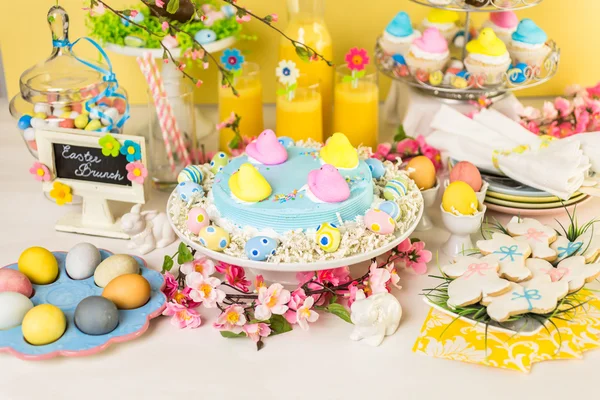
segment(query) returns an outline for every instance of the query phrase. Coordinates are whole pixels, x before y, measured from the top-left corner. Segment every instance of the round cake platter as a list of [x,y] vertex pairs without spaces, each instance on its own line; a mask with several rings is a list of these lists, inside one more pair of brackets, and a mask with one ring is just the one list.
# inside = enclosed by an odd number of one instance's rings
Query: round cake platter
[[[261,274],[266,281],[281,283],[285,285],[292,285],[297,284],[296,273],[301,272],[307,272],[338,268],[338,267],[349,266],[361,263],[382,255],[397,246],[411,235],[416,228],[424,212],[424,206],[422,202],[417,215],[417,216],[411,225],[402,234],[395,232],[395,239],[384,245],[370,251],[338,259],[327,260],[311,263],[283,263],[263,262],[235,257],[224,253],[211,250],[193,241],[177,228],[169,213],[167,212],[169,222],[176,234],[184,243],[197,251],[214,260],[242,267],[247,269],[254,275]],[[171,201],[175,196],[170,196],[167,206],[167,210],[171,209]]]

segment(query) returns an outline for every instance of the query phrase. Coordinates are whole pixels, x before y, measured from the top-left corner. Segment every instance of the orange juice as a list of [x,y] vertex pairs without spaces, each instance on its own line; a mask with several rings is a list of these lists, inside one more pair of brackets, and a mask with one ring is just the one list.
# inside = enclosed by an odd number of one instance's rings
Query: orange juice
[[301,87],[296,90],[296,96],[291,100],[285,95],[281,95],[277,96],[276,107],[276,134],[279,136],[287,136],[295,140],[305,140],[310,138],[320,142],[323,142],[322,119],[322,98],[317,88],[303,88]]

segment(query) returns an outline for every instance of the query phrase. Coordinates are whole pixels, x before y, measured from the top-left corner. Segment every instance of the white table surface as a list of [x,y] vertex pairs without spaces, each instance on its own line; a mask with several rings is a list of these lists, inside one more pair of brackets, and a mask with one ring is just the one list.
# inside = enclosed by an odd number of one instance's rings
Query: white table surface
[[[211,325],[217,316],[214,311],[202,309],[203,325],[196,330],[177,330],[165,316],[154,320],[144,336],[130,342],[115,344],[97,355],[77,358],[60,357],[40,362],[25,362],[5,353],[0,353],[0,399],[152,399],[156,398],[237,399],[476,399],[564,399],[575,394],[579,397],[596,394],[595,376],[600,368],[600,351],[587,352],[582,360],[557,361],[535,364],[530,375],[414,354],[412,348],[428,310],[419,295],[422,288],[427,287],[429,278],[402,272],[401,276],[403,289],[395,293],[402,303],[404,314],[397,334],[387,338],[380,347],[372,348],[349,339],[352,326],[332,315],[324,315],[306,332],[297,328],[286,334],[267,339],[265,348],[258,353],[250,340],[222,338]],[[0,101],[0,222],[0,266],[16,262],[21,252],[31,246],[42,246],[52,251],[67,250],[77,243],[86,240],[116,253],[127,252],[125,241],[61,233],[54,231],[54,221],[70,207],[57,207],[43,197],[39,183],[27,172],[33,162],[7,110],[7,102]],[[426,241],[428,249],[434,252],[449,234],[442,229],[436,228],[424,234],[415,235]],[[577,211],[581,221],[598,215],[599,200],[593,200]],[[151,267],[159,268],[165,253],[173,254],[175,245],[145,257]],[[153,192],[148,208],[163,209],[167,198],[165,193]],[[133,127],[146,126],[142,110],[134,110]],[[273,107],[267,107],[267,125],[273,125]],[[552,216],[544,221],[555,225]],[[495,215],[505,222],[508,216]],[[439,225],[439,215],[435,214],[434,221]],[[360,274],[364,270],[360,268],[353,273]],[[559,221],[566,223],[566,214]],[[436,268],[432,261],[430,271]],[[208,114],[216,115],[213,108]]]

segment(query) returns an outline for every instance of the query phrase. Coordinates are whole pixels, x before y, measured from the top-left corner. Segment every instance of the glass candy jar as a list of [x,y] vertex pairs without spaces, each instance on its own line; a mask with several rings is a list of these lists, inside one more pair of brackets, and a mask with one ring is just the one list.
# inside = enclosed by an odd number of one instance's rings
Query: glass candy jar
[[[52,36],[52,51],[50,57],[26,70],[20,77],[20,92],[10,102],[10,113],[18,122],[18,127],[32,155],[37,158],[37,145],[35,139],[35,128],[73,128],[94,131],[120,133],[125,122],[129,116],[129,109],[126,93],[118,84],[107,56],[98,44],[87,38],[83,38],[71,43],[68,36],[69,18],[65,10],[59,6],[53,6],[49,11],[47,17]],[[96,62],[78,57],[73,51],[74,44],[86,41],[98,49],[107,64]]]

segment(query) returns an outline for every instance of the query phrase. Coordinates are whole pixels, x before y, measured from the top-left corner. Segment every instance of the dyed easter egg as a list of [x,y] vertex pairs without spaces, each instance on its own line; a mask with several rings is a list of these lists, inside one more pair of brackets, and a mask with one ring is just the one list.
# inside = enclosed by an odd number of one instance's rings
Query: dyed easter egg
[[116,108],[112,107],[110,107],[103,111],[104,116],[101,119],[101,123],[105,126],[106,126],[117,123],[119,119],[119,112]]
[[339,248],[341,240],[341,235],[340,231],[335,224],[329,223],[323,223],[317,227],[316,238],[318,244],[320,248],[327,252],[335,252]]
[[431,160],[424,156],[417,156],[409,161],[406,168],[409,172],[409,176],[415,183],[420,190],[426,190],[435,186],[436,180],[436,173],[435,168]]
[[76,128],[80,129],[84,129],[87,125],[89,121],[88,115],[86,114],[81,114],[75,118],[74,123]]
[[472,215],[476,213],[478,208],[478,201],[474,190],[467,183],[460,181],[456,181],[449,184],[444,193],[442,199],[442,206],[445,211],[455,214],[462,215]]
[[177,179],[179,183],[187,181],[193,182],[199,184],[203,181],[203,175],[202,171],[200,167],[196,165],[190,165],[183,169],[178,175]]
[[65,260],[65,267],[68,274],[71,279],[78,280],[86,279],[94,275],[94,272],[101,262],[101,256],[99,251],[93,244],[82,242],[74,246],[68,253]]
[[270,256],[275,254],[277,246],[279,245],[279,242],[275,239],[265,236],[258,236],[252,238],[246,242],[245,247],[245,252],[247,256],[250,260],[259,261],[264,261]]
[[186,224],[189,230],[196,235],[199,234],[200,230],[210,224],[210,220],[208,215],[204,208],[200,207],[192,207],[188,212],[187,217]]
[[32,285],[26,275],[19,271],[7,268],[0,268],[0,293],[5,292],[16,292],[22,294],[28,298],[32,296],[33,290]]
[[62,336],[66,329],[66,318],[62,310],[55,306],[50,304],[41,304],[28,311],[22,322],[22,330],[23,336],[27,342],[33,345],[44,345],[49,344],[57,340]]
[[223,152],[219,152],[215,154],[210,163],[211,171],[215,174],[219,172],[227,165],[229,161],[229,157]]
[[294,145],[295,144],[294,140],[288,137],[282,136],[284,137],[278,137],[278,140],[284,147],[288,148]]
[[22,322],[25,316],[34,306],[30,299],[21,293],[13,292],[0,292],[0,330],[10,329],[20,325]]
[[148,281],[142,276],[138,274],[126,274],[115,278],[109,282],[102,292],[102,297],[106,298],[114,303],[118,309],[122,309],[126,310],[138,308],[146,304],[150,297],[151,293],[151,287]]
[[393,218],[389,215],[381,210],[375,209],[371,209],[365,214],[364,219],[365,226],[371,231],[378,234],[385,235],[393,233],[395,229],[395,222]]
[[401,214],[400,213],[400,209],[397,203],[393,201],[385,201],[380,204],[379,203],[378,209],[384,212],[390,216],[395,220],[397,221],[399,218]]
[[230,239],[229,235],[223,228],[216,226],[208,226],[201,229],[198,235],[199,241],[203,246],[211,250],[220,252],[224,250],[230,243]]
[[476,166],[471,163],[467,161],[462,161],[453,166],[451,171],[449,177],[450,182],[461,181],[467,183],[475,192],[479,192],[481,188],[483,183],[481,175],[479,171]]
[[90,335],[102,335],[112,332],[117,326],[119,322],[119,313],[116,305],[110,300],[101,296],[91,296],[82,300],[77,306],[74,315],[74,321],[77,328],[84,333]]
[[365,160],[365,161],[371,171],[373,178],[378,179],[382,178],[384,176],[385,172],[385,168],[383,164],[380,160],[373,158],[369,158]]
[[31,121],[32,117],[29,115],[24,115],[19,119],[18,124],[18,128],[22,130],[24,130],[30,127],[31,127]]
[[177,191],[181,199],[182,200],[188,203],[196,196],[203,196],[204,192],[203,188],[198,184],[193,182],[187,181],[179,183],[177,187]]
[[406,195],[408,191],[408,184],[409,184],[408,180],[405,176],[401,175],[396,178],[388,181],[385,187],[383,193],[385,199],[392,200],[397,199],[402,197]]
[[18,262],[18,269],[34,284],[45,285],[54,282],[58,275],[58,264],[56,259],[52,253],[44,248],[40,247],[32,247],[25,250],[20,256]]
[[94,273],[94,282],[100,287],[106,287],[111,281],[119,276],[127,274],[135,274],[139,273],[139,266],[136,260],[131,256],[123,254],[116,254],[107,258],[98,265]]
[[89,122],[84,129],[88,131],[96,131],[101,129],[102,128],[102,124],[99,119],[98,121],[97,119],[95,120],[90,120]]
[[203,45],[206,44],[216,41],[217,37],[216,33],[212,30],[208,29],[203,29],[199,31],[194,35],[194,39],[199,43]]

